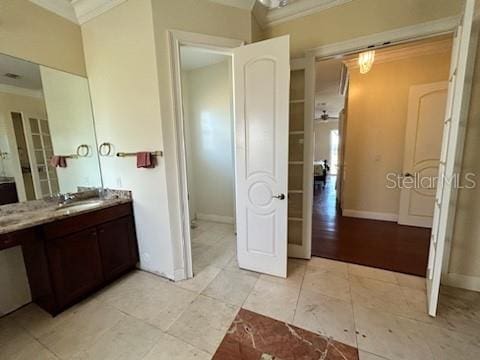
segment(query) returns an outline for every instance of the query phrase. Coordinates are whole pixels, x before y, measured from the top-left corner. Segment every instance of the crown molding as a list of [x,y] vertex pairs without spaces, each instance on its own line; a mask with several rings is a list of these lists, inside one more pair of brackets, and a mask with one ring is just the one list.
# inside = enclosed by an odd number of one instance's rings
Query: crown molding
[[0,92],[5,93],[21,96],[25,96],[37,98],[41,99],[43,98],[43,94],[41,90],[36,90],[23,88],[11,85],[4,84],[0,84]]
[[71,0],[71,3],[75,11],[78,22],[81,25],[98,16],[121,4],[127,0]]
[[284,7],[271,9],[265,14],[265,18],[263,22],[263,26],[272,26],[295,19],[320,12],[327,9],[345,4],[354,0],[298,0]]
[[35,4],[66,19],[76,24],[79,24],[76,14],[72,6],[68,1],[62,0],[28,0]]

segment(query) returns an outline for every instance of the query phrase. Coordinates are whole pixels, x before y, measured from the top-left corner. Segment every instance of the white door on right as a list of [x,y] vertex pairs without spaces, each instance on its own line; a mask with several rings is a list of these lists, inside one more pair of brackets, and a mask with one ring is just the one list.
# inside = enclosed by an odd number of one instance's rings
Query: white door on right
[[448,87],[448,81],[410,86],[405,141],[403,175],[410,183],[405,182],[401,189],[399,215],[398,224],[431,228],[432,224],[434,208],[436,186],[433,180],[438,174],[438,168],[439,164]]
[[[478,39],[478,25],[479,17],[476,13],[475,0],[466,0],[462,23],[457,29],[453,47],[447,103],[439,167],[437,188],[430,246],[426,281],[428,302],[428,313],[432,316],[436,315],[445,250],[449,248],[453,229],[453,223],[456,207],[456,189],[453,176],[458,172],[463,150],[466,123],[470,101],[470,93],[472,82],[473,66],[475,62],[476,50]],[[475,27],[473,26],[475,18]]]
[[235,48],[233,55],[235,124],[236,205],[237,227],[237,255],[239,267],[245,269],[282,277],[287,277],[287,211],[288,203],[287,194],[288,186],[289,94],[290,72],[289,47],[289,36],[283,36]]

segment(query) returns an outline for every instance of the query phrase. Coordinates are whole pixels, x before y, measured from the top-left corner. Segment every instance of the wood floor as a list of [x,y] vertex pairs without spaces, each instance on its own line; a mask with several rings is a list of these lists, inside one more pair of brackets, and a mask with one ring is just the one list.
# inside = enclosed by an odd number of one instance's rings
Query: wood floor
[[336,206],[335,177],[331,175],[328,179],[326,189],[317,188],[314,195],[312,230],[312,255],[327,258],[421,276],[425,276],[427,265],[430,234],[430,229],[399,225],[393,222],[362,219],[342,216]]

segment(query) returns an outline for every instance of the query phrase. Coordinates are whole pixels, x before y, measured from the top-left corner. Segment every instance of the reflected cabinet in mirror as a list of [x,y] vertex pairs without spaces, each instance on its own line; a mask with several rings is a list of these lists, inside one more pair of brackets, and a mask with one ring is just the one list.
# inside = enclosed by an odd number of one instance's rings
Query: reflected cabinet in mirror
[[82,77],[46,67],[8,56],[0,54],[0,205],[21,201],[40,199],[61,193],[76,192],[83,188],[102,187],[92,111],[87,79]]

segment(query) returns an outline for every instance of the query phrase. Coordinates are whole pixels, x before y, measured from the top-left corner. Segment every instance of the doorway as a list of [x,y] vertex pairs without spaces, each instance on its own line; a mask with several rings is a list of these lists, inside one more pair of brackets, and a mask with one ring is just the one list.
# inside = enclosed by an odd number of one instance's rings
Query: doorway
[[32,174],[32,168],[31,161],[29,156],[25,130],[24,127],[23,115],[18,112],[11,112],[11,117],[14,131],[18,154],[18,158],[20,163],[22,177],[25,196],[25,200],[27,201],[36,200],[34,182]]
[[[375,51],[367,72],[359,68],[359,53],[343,55],[328,59],[319,59],[316,64],[315,131],[315,166],[318,160],[317,151],[321,153],[321,165],[328,169],[323,186],[315,186],[313,206],[312,233],[312,255],[425,277],[434,205],[435,183],[431,181],[430,188],[412,188],[406,204],[405,188],[410,172],[423,179],[433,179],[438,173],[439,160],[452,46],[451,34],[387,47]],[[410,222],[401,221],[404,208],[420,216],[424,221]],[[412,164],[413,159],[419,164],[416,169]],[[332,170],[334,160],[337,166]],[[335,159],[334,148],[338,151]],[[332,122],[337,122],[332,130]]]
[[207,272],[213,267],[222,268],[235,256],[235,228],[234,143],[231,56],[209,51],[203,48],[191,46],[180,46],[183,115],[186,152],[186,160],[188,199],[193,269],[194,276]]
[[[235,176],[235,210],[233,216],[236,220],[236,259],[240,268],[282,277],[287,277],[287,216],[288,148],[284,146],[288,136],[289,84],[289,36],[284,36],[248,45],[244,45],[237,40],[169,30],[173,86],[176,115],[176,141],[178,153],[177,164],[179,171],[180,216],[182,220],[181,246],[183,250],[183,268],[177,270],[174,278],[181,280],[193,277],[192,255],[193,243],[190,217],[191,213],[188,175],[189,169],[188,159],[187,136],[188,131],[185,120],[185,106],[183,99],[184,86],[182,86],[181,55],[182,47],[192,47],[204,52],[229,56],[232,75],[231,87],[234,130],[233,128]],[[217,215],[227,220],[229,215]],[[230,150],[221,156],[231,154]],[[220,194],[215,190],[215,197]]]

